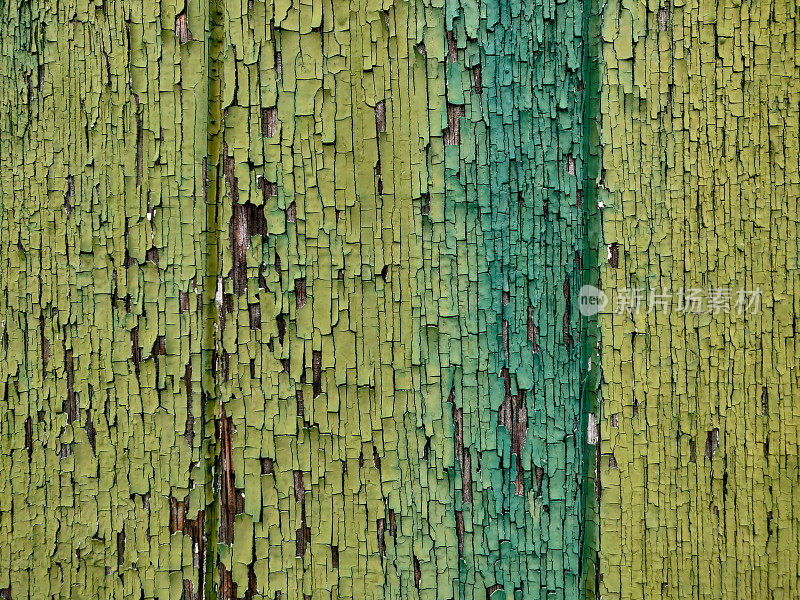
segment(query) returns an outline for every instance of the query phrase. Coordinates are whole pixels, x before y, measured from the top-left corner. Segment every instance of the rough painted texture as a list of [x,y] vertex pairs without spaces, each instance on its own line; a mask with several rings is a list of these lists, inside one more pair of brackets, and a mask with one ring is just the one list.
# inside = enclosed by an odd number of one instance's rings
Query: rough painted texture
[[[213,389],[212,369],[213,331],[213,285],[202,280],[213,269],[203,177],[206,148],[208,81],[199,68],[208,54],[204,42],[181,43],[176,6],[145,4],[58,3],[3,3],[0,9],[2,44],[0,67],[0,153],[4,158],[0,181],[0,399],[0,539],[0,588],[7,597],[179,597],[184,588],[196,594],[203,587],[209,506],[212,496],[209,461],[213,459],[214,426],[203,395]],[[202,35],[205,19],[202,6],[194,3],[188,16],[191,28]]]
[[[398,597],[484,598],[495,593],[536,599],[573,597],[579,591],[581,545],[580,324],[569,294],[579,281],[582,217],[577,188],[582,140],[580,78],[582,21],[578,4],[529,6],[524,13],[511,3],[477,5],[369,4],[346,6],[336,3],[314,10],[267,6],[267,16],[226,7],[222,59],[223,81],[225,195],[221,223],[231,223],[232,254],[223,247],[223,306],[221,399],[232,430],[232,495],[243,492],[243,508],[234,508],[231,554],[220,557],[239,595],[254,584],[262,594]],[[260,72],[240,50],[265,19],[274,25],[260,50]],[[257,497],[247,488],[262,459],[270,460]],[[264,203],[266,224],[247,215]],[[536,81],[535,94],[517,81]],[[255,302],[261,325],[252,331]],[[265,228],[269,237],[250,237]]]
[[310,597],[573,598],[579,591],[582,535],[581,324],[571,295],[581,281],[582,17],[578,0],[559,4],[383,2],[209,2],[2,5],[2,152],[9,162],[1,176],[2,458],[0,587],[8,597]]
[[[582,327],[574,297],[582,281],[583,241],[582,162],[582,31],[584,26],[580,2],[516,4],[488,2],[460,14],[448,5],[447,91],[449,123],[464,114],[452,145],[445,145],[444,246],[439,252],[440,272],[450,280],[450,302],[439,302],[439,360],[443,373],[442,392],[449,390],[460,439],[455,440],[463,489],[455,504],[465,522],[465,554],[460,577],[470,594],[480,598],[483,589],[524,598],[574,598],[580,595],[585,425],[581,419]],[[462,82],[475,81],[469,89]]]
[[[800,498],[798,482],[799,368],[796,336],[800,277],[797,222],[800,177],[797,151],[800,54],[797,49],[798,4],[794,2],[720,2],[638,3],[610,0],[603,11],[601,128],[604,169],[600,192],[605,243],[610,244],[601,279],[612,301],[600,322],[603,336],[601,446],[600,590],[604,598],[800,598]],[[660,307],[648,315],[649,291],[678,293],[681,288],[702,290],[702,314],[683,314],[674,303],[665,316]],[[623,288],[643,288],[644,306],[637,314],[611,314]],[[762,290],[762,309],[756,314],[737,314],[737,291]],[[730,314],[707,304],[714,288],[731,288]]]
[[[36,1],[0,7],[0,435],[0,597],[269,598],[571,599],[576,598],[796,598],[798,590],[796,352],[798,161],[789,144],[798,137],[797,7],[790,3],[646,4],[629,2],[472,0],[213,0],[182,3]],[[761,314],[614,314],[616,296],[634,287],[651,288],[762,289]],[[576,295],[582,284],[599,282],[613,300],[599,320],[579,317]]]

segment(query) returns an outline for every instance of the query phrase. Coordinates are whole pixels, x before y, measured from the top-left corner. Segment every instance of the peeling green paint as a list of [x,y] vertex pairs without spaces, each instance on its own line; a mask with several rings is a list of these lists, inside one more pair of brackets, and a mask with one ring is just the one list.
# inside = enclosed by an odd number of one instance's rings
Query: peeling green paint
[[[798,568],[796,365],[798,164],[787,147],[798,134],[794,3],[668,3],[434,0],[106,2],[0,4],[0,292],[0,547],[0,597],[241,598],[529,598],[796,597]],[[760,287],[769,301],[760,315],[615,314],[613,301],[599,317],[581,317],[577,294],[583,284],[599,285],[613,299],[626,287]]]
[[[798,54],[796,40],[800,6],[794,2],[716,2],[635,3],[612,0],[603,9],[600,119],[603,175],[599,195],[608,260],[602,261],[602,285],[613,301],[599,320],[602,333],[602,416],[600,420],[600,592],[604,598],[797,598],[800,594],[798,494],[798,386],[800,374],[796,329],[798,311],[798,153]],[[643,306],[640,311],[616,311],[615,301],[625,289],[642,288]],[[762,306],[755,314],[737,309],[738,291],[762,291]],[[699,289],[700,313],[679,309],[680,290]],[[674,297],[666,315],[660,304],[648,312],[651,292]],[[729,289],[729,311],[724,310],[720,291]]]
[[[3,153],[16,163],[3,175],[4,321],[5,438],[13,444],[3,489],[27,508],[2,507],[3,527],[12,541],[0,566],[0,585],[17,594],[72,596],[78,589],[117,596],[403,596],[482,597],[495,591],[527,597],[572,597],[580,577],[580,327],[571,294],[580,278],[581,16],[579,3],[534,6],[406,3],[215,3],[61,6],[46,18],[27,5],[22,16],[6,5],[4,23],[14,47],[7,49],[6,73],[22,90],[4,87],[5,140]],[[42,545],[26,543],[37,526],[50,532]],[[518,78],[536,81],[533,94]],[[39,123],[49,111],[62,117]]]

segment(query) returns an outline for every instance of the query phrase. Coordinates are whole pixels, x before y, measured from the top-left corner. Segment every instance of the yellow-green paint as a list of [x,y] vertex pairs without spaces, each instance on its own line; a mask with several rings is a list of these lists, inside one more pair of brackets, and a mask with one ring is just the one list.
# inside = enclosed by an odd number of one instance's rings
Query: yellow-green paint
[[[319,598],[527,599],[798,596],[796,356],[798,159],[789,147],[798,134],[796,6],[781,2],[714,5],[478,0],[79,2],[0,3],[0,501],[0,598]],[[762,288],[765,305],[756,315],[614,314],[614,296],[635,286]],[[599,284],[613,299],[599,319],[580,317],[576,297],[581,284]]]
[[[3,154],[10,161],[2,176],[3,454],[0,586],[8,595],[148,597],[484,597],[495,594],[531,598],[573,598],[579,586],[581,529],[580,325],[570,291],[580,279],[581,18],[579,2],[526,7],[496,2],[484,16],[475,4],[214,1],[206,4],[72,4],[4,6]],[[516,79],[518,65],[537,85],[534,97]],[[516,112],[525,111],[525,130],[516,131]]]
[[[800,309],[798,229],[800,174],[797,149],[800,60],[797,44],[800,5],[792,1],[638,2],[610,0],[602,14],[600,127],[603,176],[598,189],[608,261],[602,257],[602,286],[612,299],[600,321],[602,336],[601,498],[599,527],[600,589],[603,599],[700,598],[800,598],[800,486],[798,482],[798,427],[800,423],[800,369],[797,330]],[[623,289],[643,288],[644,306],[638,313],[614,314]],[[677,305],[681,288],[702,290],[701,314],[686,314]],[[737,292],[762,290],[762,306],[755,314],[736,310]],[[730,312],[718,311],[709,302],[714,289],[731,288]],[[666,315],[660,305],[648,315],[650,290],[663,295],[666,289],[675,298]]]
[[[178,8],[162,3],[3,3],[0,108],[0,206],[0,399],[0,585],[6,597],[179,597],[187,580],[199,591],[209,548],[203,541],[204,513],[212,501],[213,420],[204,395],[212,386],[213,287],[203,277],[214,270],[203,173],[208,121],[209,80],[202,68],[209,54],[203,41],[182,43],[174,33]],[[194,2],[189,10],[189,26],[202,38],[209,10]],[[186,535],[174,532],[183,509],[181,520]]]

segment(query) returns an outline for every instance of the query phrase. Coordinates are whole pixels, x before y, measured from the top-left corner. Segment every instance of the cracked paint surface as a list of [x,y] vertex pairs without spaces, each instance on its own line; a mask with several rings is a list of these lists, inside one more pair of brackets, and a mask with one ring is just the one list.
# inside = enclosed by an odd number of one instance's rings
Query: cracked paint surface
[[[797,310],[796,159],[774,142],[797,135],[793,5],[686,5],[490,0],[87,2],[0,4],[0,154],[0,500],[0,596],[159,598],[425,598],[732,597],[797,595],[796,424],[792,401],[798,375],[792,335]],[[577,294],[583,283],[600,283],[609,293],[631,285],[735,284],[766,289],[770,304],[757,319],[601,314],[598,319],[579,316]]]
[[[600,420],[600,591],[604,598],[797,598],[800,594],[798,494],[798,385],[800,381],[796,327],[800,305],[797,221],[800,177],[797,151],[800,54],[797,50],[798,5],[793,2],[711,2],[639,3],[611,0],[603,11],[601,52],[601,131],[603,179],[599,190],[608,260],[602,260],[602,286],[613,295],[624,288],[644,288],[645,304],[650,291],[702,289],[706,298],[699,314],[657,310],[602,315],[602,416]],[[733,308],[738,290],[762,290],[762,307],[756,314],[717,311],[706,302],[711,289],[731,289]]]
[[[5,152],[15,163],[3,180],[4,330],[5,451],[3,528],[11,540],[0,564],[0,587],[17,594],[70,596],[81,588],[113,596],[328,597],[574,597],[580,584],[582,437],[580,433],[581,324],[571,295],[581,279],[581,8],[575,1],[562,4],[333,3],[87,4],[5,10],[9,41],[4,104]],[[64,115],[39,126],[37,118],[50,111]],[[43,544],[26,542],[41,530]]]

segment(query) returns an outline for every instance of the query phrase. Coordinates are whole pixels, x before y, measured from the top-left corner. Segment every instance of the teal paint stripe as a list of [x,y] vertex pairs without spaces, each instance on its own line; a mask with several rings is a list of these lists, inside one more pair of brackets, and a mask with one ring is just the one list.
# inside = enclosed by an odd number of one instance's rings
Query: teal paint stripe
[[[585,324],[579,317],[575,296],[583,281],[586,224],[581,195],[584,175],[583,43],[584,25],[581,1],[510,3],[502,0],[478,5],[447,3],[449,43],[447,90],[450,133],[463,105],[459,144],[445,148],[446,192],[444,206],[447,237],[455,245],[449,283],[459,301],[456,325],[447,328],[461,339],[440,345],[444,396],[453,399],[456,429],[462,424],[464,447],[453,478],[464,482],[463,471],[469,470],[472,499],[457,490],[455,506],[465,524],[464,551],[460,566],[461,597],[484,597],[484,590],[506,597],[558,599],[579,597],[582,569],[586,418],[582,406]],[[454,345],[460,345],[460,356],[443,356]]]

